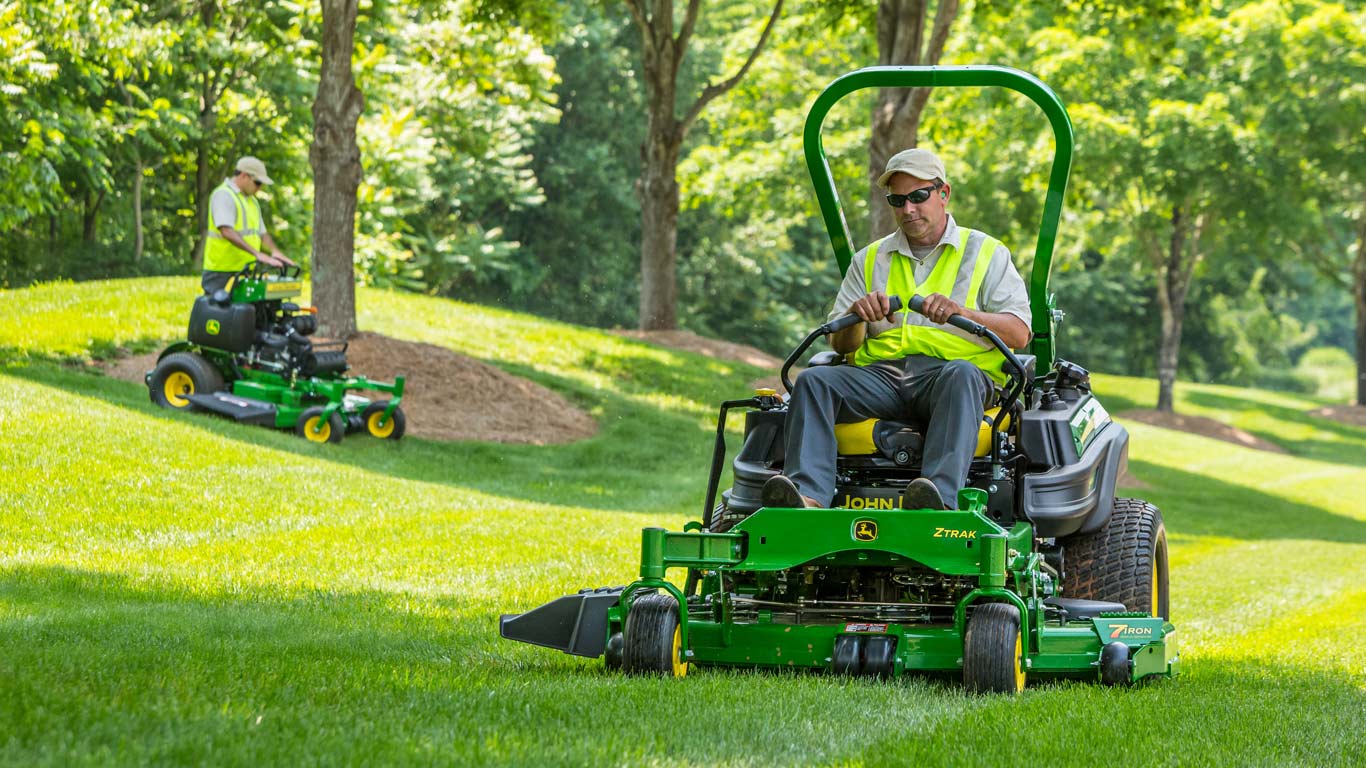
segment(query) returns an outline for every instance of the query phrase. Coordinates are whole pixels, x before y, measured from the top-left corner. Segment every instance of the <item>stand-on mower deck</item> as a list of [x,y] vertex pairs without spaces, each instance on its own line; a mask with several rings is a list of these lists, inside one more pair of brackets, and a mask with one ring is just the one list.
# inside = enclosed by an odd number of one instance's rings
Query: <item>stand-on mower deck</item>
[[[241,422],[290,429],[312,442],[340,442],[346,433],[363,431],[382,439],[399,440],[405,432],[406,419],[400,405],[405,384],[401,376],[393,384],[347,376],[346,342],[314,343],[309,337],[318,329],[315,311],[288,301],[302,293],[298,269],[282,268],[274,275],[252,263],[233,278],[230,291],[222,290],[197,298],[191,312],[187,341],[173,344],[161,352],[156,367],[145,376],[152,402],[169,409],[210,411]],[[389,394],[391,399],[374,402],[350,392],[363,390]]]
[[[1072,677],[1117,684],[1177,674],[1179,656],[1169,615],[1166,534],[1158,508],[1137,499],[1114,498],[1116,483],[1127,463],[1128,432],[1111,419],[1091,392],[1085,369],[1054,357],[1055,314],[1047,288],[1052,249],[1071,160],[1073,133],[1063,105],[1047,86],[1028,74],[993,66],[861,69],[834,82],[819,96],[805,125],[806,158],[841,270],[852,259],[849,236],[820,140],[820,127],[829,108],[842,96],[867,87],[1002,86],[1030,96],[1049,118],[1058,141],[1031,280],[1033,354],[1016,354],[984,327],[956,314],[949,323],[992,342],[1006,357],[1010,381],[998,406],[984,414],[976,455],[956,510],[898,509],[903,488],[920,473],[923,424],[872,420],[838,427],[837,509],[762,508],[759,489],[782,468],[786,399],[771,390],[722,404],[703,518],[676,533],[653,527],[643,530],[640,578],[628,586],[584,591],[500,620],[501,636],[595,658],[628,672],[685,675],[690,665],[793,668],[887,678],[909,671],[959,673],[972,691],[1022,691],[1027,678]],[[715,501],[724,460],[726,412],[746,407],[744,444],[733,461],[734,484]],[[859,320],[848,315],[817,328],[788,356],[781,373],[789,392],[789,370],[815,340]],[[811,365],[844,364],[833,352],[812,357]],[[670,568],[687,569],[682,588],[665,578]],[[904,310],[918,312],[923,297],[911,296]],[[1035,377],[1039,360],[1049,373]]]

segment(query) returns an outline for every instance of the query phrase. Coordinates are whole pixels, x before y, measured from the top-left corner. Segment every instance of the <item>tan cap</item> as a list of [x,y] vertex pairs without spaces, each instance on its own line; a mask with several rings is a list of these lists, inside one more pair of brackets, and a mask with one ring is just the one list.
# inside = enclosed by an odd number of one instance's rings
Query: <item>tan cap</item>
[[917,178],[929,181],[938,180],[948,184],[944,163],[931,151],[919,148],[912,148],[897,153],[888,160],[885,171],[878,179],[878,185],[888,189],[890,178],[896,173],[906,173]]
[[274,182],[268,177],[264,163],[255,157],[249,156],[245,156],[237,161],[235,168],[237,171],[245,173],[257,180],[263,185],[269,185]]

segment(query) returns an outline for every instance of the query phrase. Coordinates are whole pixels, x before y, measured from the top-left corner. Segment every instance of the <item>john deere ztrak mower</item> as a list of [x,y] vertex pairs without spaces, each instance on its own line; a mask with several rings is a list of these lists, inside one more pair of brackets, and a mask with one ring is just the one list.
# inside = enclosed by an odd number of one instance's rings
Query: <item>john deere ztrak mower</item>
[[[1139,499],[1115,498],[1116,483],[1127,464],[1128,433],[1098,403],[1084,368],[1054,357],[1056,314],[1046,283],[1074,143],[1070,122],[1056,94],[1029,74],[996,67],[867,68],[839,78],[817,98],[805,127],[806,160],[841,269],[852,259],[850,240],[819,137],[822,120],[836,100],[859,89],[892,87],[997,86],[1024,93],[1043,109],[1056,133],[1056,150],[1031,280],[1033,340],[1028,354],[1016,354],[985,328],[957,314],[949,322],[989,341],[1006,356],[1010,379],[997,406],[983,415],[977,450],[956,510],[900,509],[902,491],[920,472],[925,426],[914,422],[873,421],[838,426],[837,490],[832,509],[764,508],[759,494],[765,480],[782,470],[786,400],[771,389],[721,406],[703,518],[678,532],[649,527],[643,531],[640,578],[627,586],[586,590],[500,621],[501,636],[585,656],[605,656],[607,665],[631,672],[684,676],[691,665],[798,669],[888,678],[911,672],[960,674],[968,689],[1017,693],[1029,679],[1082,678],[1116,685],[1177,674],[1177,641],[1169,616],[1166,534],[1159,509]],[[724,431],[728,410],[745,408],[745,441],[733,461],[733,486],[716,497],[725,455]],[[850,314],[815,329],[787,358],[781,375],[790,392],[789,369],[815,340],[859,320]],[[897,311],[918,311],[924,298],[915,295],[895,302]],[[822,353],[809,364],[844,364],[834,353]],[[682,586],[667,579],[674,568]]]
[[[291,429],[310,441],[338,443],[347,432],[364,432],[382,439],[398,440],[403,436],[407,422],[400,406],[405,381],[400,375],[392,384],[347,375],[346,342],[314,343],[310,337],[317,329],[316,310],[287,301],[301,295],[299,269],[284,267],[273,273],[252,263],[234,277],[230,288],[197,298],[191,312],[187,341],[175,343],[164,350],[145,378],[152,402],[170,409],[208,411],[233,418],[239,422]],[[391,398],[374,402],[353,392],[364,390],[388,394]]]

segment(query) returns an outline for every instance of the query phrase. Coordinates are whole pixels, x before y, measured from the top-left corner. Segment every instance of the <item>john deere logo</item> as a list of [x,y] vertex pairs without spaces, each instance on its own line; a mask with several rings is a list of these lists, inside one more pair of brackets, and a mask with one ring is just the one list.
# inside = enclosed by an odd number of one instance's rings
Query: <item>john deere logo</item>
[[217,320],[211,319],[206,322],[206,332],[210,335],[218,335],[220,332],[220,322]]
[[854,526],[854,538],[858,541],[869,542],[876,540],[878,534],[877,523],[872,520],[863,519],[856,522]]

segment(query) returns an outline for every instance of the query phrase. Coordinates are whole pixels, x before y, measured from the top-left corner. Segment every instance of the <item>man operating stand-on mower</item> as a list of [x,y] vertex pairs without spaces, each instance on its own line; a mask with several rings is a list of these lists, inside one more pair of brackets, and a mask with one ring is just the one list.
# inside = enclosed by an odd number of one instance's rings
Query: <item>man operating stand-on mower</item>
[[[226,288],[230,280],[246,266],[254,261],[273,267],[297,265],[282,253],[266,230],[259,202],[255,196],[265,186],[272,183],[261,160],[246,155],[235,164],[235,175],[227,179],[212,193],[201,283],[205,295]],[[271,251],[268,256],[263,250],[263,246]]]
[[[829,319],[854,313],[864,321],[832,335],[830,344],[839,355],[853,353],[854,365],[814,366],[803,372],[794,383],[787,416],[785,474],[774,476],[763,487],[762,503],[768,507],[827,507],[834,497],[837,448],[834,424],[874,419],[913,419],[926,424],[922,476],[909,483],[902,497],[903,509],[955,509],[974,451],[983,414],[1006,379],[1004,357],[985,340],[943,323],[957,313],[993,331],[1011,348],[1021,349],[1030,341],[1028,296],[1007,248],[985,233],[959,226],[946,210],[952,191],[941,159],[926,149],[909,149],[892,156],[878,182],[895,211],[899,230],[865,248],[851,261]],[[888,295],[924,296],[923,313],[891,311]]]

